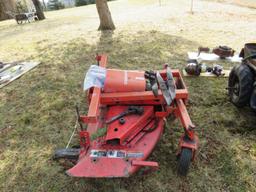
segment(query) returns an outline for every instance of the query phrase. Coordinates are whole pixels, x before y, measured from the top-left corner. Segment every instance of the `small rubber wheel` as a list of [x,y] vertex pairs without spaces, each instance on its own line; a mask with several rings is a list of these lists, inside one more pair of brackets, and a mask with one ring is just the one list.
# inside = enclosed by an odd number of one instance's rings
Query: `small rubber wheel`
[[178,163],[178,170],[177,170],[179,175],[184,176],[186,176],[188,172],[192,158],[192,150],[188,148],[182,148],[181,152],[179,156]]
[[241,65],[233,67],[233,68],[230,73],[229,78],[228,84],[229,90],[228,92],[231,102],[237,106],[238,107],[242,107],[248,104],[253,90],[254,76],[254,75],[250,68],[245,64],[241,64]]

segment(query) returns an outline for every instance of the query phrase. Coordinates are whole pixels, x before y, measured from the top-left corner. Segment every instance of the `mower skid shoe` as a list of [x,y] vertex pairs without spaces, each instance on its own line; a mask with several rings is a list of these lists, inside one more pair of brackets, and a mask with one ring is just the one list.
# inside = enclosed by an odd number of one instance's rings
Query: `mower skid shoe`
[[166,71],[167,75],[167,84],[170,95],[172,100],[174,100],[176,95],[176,88],[175,83],[170,67],[167,67]]
[[170,106],[172,102],[172,98],[171,97],[167,86],[165,81],[163,79],[159,72],[157,72],[157,80],[159,84],[159,86],[163,94],[165,100],[168,106]]

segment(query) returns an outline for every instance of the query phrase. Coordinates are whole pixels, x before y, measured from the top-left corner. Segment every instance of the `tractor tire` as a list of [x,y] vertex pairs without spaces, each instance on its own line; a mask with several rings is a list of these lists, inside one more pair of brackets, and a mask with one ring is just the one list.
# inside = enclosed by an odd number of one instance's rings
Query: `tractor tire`
[[241,64],[241,65],[233,67],[233,68],[230,73],[229,78],[228,84],[229,90],[228,92],[231,102],[238,107],[242,107],[248,104],[253,90],[254,76],[254,75],[250,68],[245,64]]
[[192,158],[192,150],[188,148],[182,148],[181,152],[179,156],[178,165],[178,170],[177,170],[179,175],[182,176],[186,176],[188,172]]

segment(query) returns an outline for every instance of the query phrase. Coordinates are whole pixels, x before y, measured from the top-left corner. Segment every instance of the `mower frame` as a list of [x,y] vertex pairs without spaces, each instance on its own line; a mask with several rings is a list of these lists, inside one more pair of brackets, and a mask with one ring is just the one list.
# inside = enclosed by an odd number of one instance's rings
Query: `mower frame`
[[[179,70],[171,70],[172,74],[175,79],[176,87],[176,97],[170,106],[167,106],[161,90],[158,91],[158,96],[155,96],[152,91],[128,92],[104,93],[101,88],[95,87],[91,88],[88,92],[89,107],[87,115],[79,115],[79,121],[87,125],[86,129],[79,130],[80,144],[79,162],[83,161],[91,144],[91,135],[97,132],[97,128],[104,126],[104,109],[107,106],[124,106],[129,105],[154,106],[160,106],[163,110],[154,112],[154,117],[161,119],[160,122],[158,131],[150,134],[155,137],[154,141],[149,141],[151,140],[148,135],[145,140],[149,142],[151,146],[155,146],[157,142],[162,134],[165,119],[171,114],[174,114],[180,121],[184,130],[184,134],[181,135],[178,148],[176,155],[179,157],[183,148],[191,149],[192,152],[191,161],[195,160],[195,156],[198,146],[198,138],[195,132],[195,126],[192,122],[186,108],[186,104],[188,100],[189,94]],[[109,175],[107,170],[104,169],[96,171],[98,173],[90,173],[88,177],[106,177],[103,175],[107,175],[110,177],[129,176],[129,174],[133,173],[141,167],[148,167],[152,170],[156,170],[159,166],[157,162],[150,161],[146,161],[146,159],[132,159],[130,166],[135,166],[130,173],[125,173],[125,174],[114,168],[118,173],[113,175],[114,171]],[[100,67],[106,67],[107,63],[107,55],[98,55],[96,58]],[[72,172],[68,171],[67,173],[72,176],[76,175],[82,177],[81,169],[85,168],[85,164],[80,167],[72,168]],[[143,137],[145,133],[136,132],[136,129],[132,138],[136,138],[130,142],[135,143]],[[119,163],[114,158],[111,163],[106,160],[104,165],[109,166],[113,163]],[[159,72],[164,79],[166,79],[166,69]],[[152,152],[153,148],[146,150],[146,157]],[[114,147],[109,146],[109,150]],[[122,150],[122,145],[118,147]],[[96,162],[98,159],[92,159]]]

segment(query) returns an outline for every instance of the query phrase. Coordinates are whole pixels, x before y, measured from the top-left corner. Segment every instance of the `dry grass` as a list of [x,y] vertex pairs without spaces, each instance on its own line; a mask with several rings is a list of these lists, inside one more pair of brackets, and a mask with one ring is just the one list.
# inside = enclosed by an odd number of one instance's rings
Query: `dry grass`
[[[247,7],[255,9],[256,8],[256,4],[255,0],[214,0],[215,1],[223,3],[224,1],[224,3],[235,4],[241,6]],[[213,1],[213,0],[209,0],[212,1]]]
[[65,145],[71,133],[74,122],[74,106],[76,102],[83,106],[83,111],[87,109],[83,96],[81,86],[86,69],[94,62],[94,56],[96,52],[106,52],[109,56],[109,66],[124,69],[162,69],[162,63],[169,62],[173,68],[182,68],[186,61],[186,51],[195,49],[200,45],[213,47],[222,43],[234,47],[238,52],[245,42],[255,41],[255,11],[247,8],[226,4],[202,1],[196,1],[194,15],[188,14],[189,4],[187,0],[162,1],[162,6],[159,6],[158,1],[149,0],[142,2],[121,0],[109,3],[117,29],[114,33],[101,33],[96,31],[98,24],[98,19],[95,6],[89,6],[69,9],[47,13],[47,20],[19,26],[13,21],[0,22],[0,60],[7,61],[34,59],[43,62],[37,68],[11,84],[0,91],[0,191],[153,191],[256,191],[256,168],[255,115],[248,109],[238,109],[229,103],[225,90],[226,84],[226,79],[211,79],[185,78],[191,95],[189,106],[189,111],[193,120],[198,127],[200,139],[200,151],[196,163],[192,166],[191,171],[186,179],[177,177],[175,170],[176,163],[175,152],[178,137],[181,133],[180,123],[169,120],[169,125],[163,137],[150,158],[160,162],[160,171],[146,176],[135,175],[127,179],[81,179],[71,178],[65,175],[62,167],[50,159],[54,149]]

